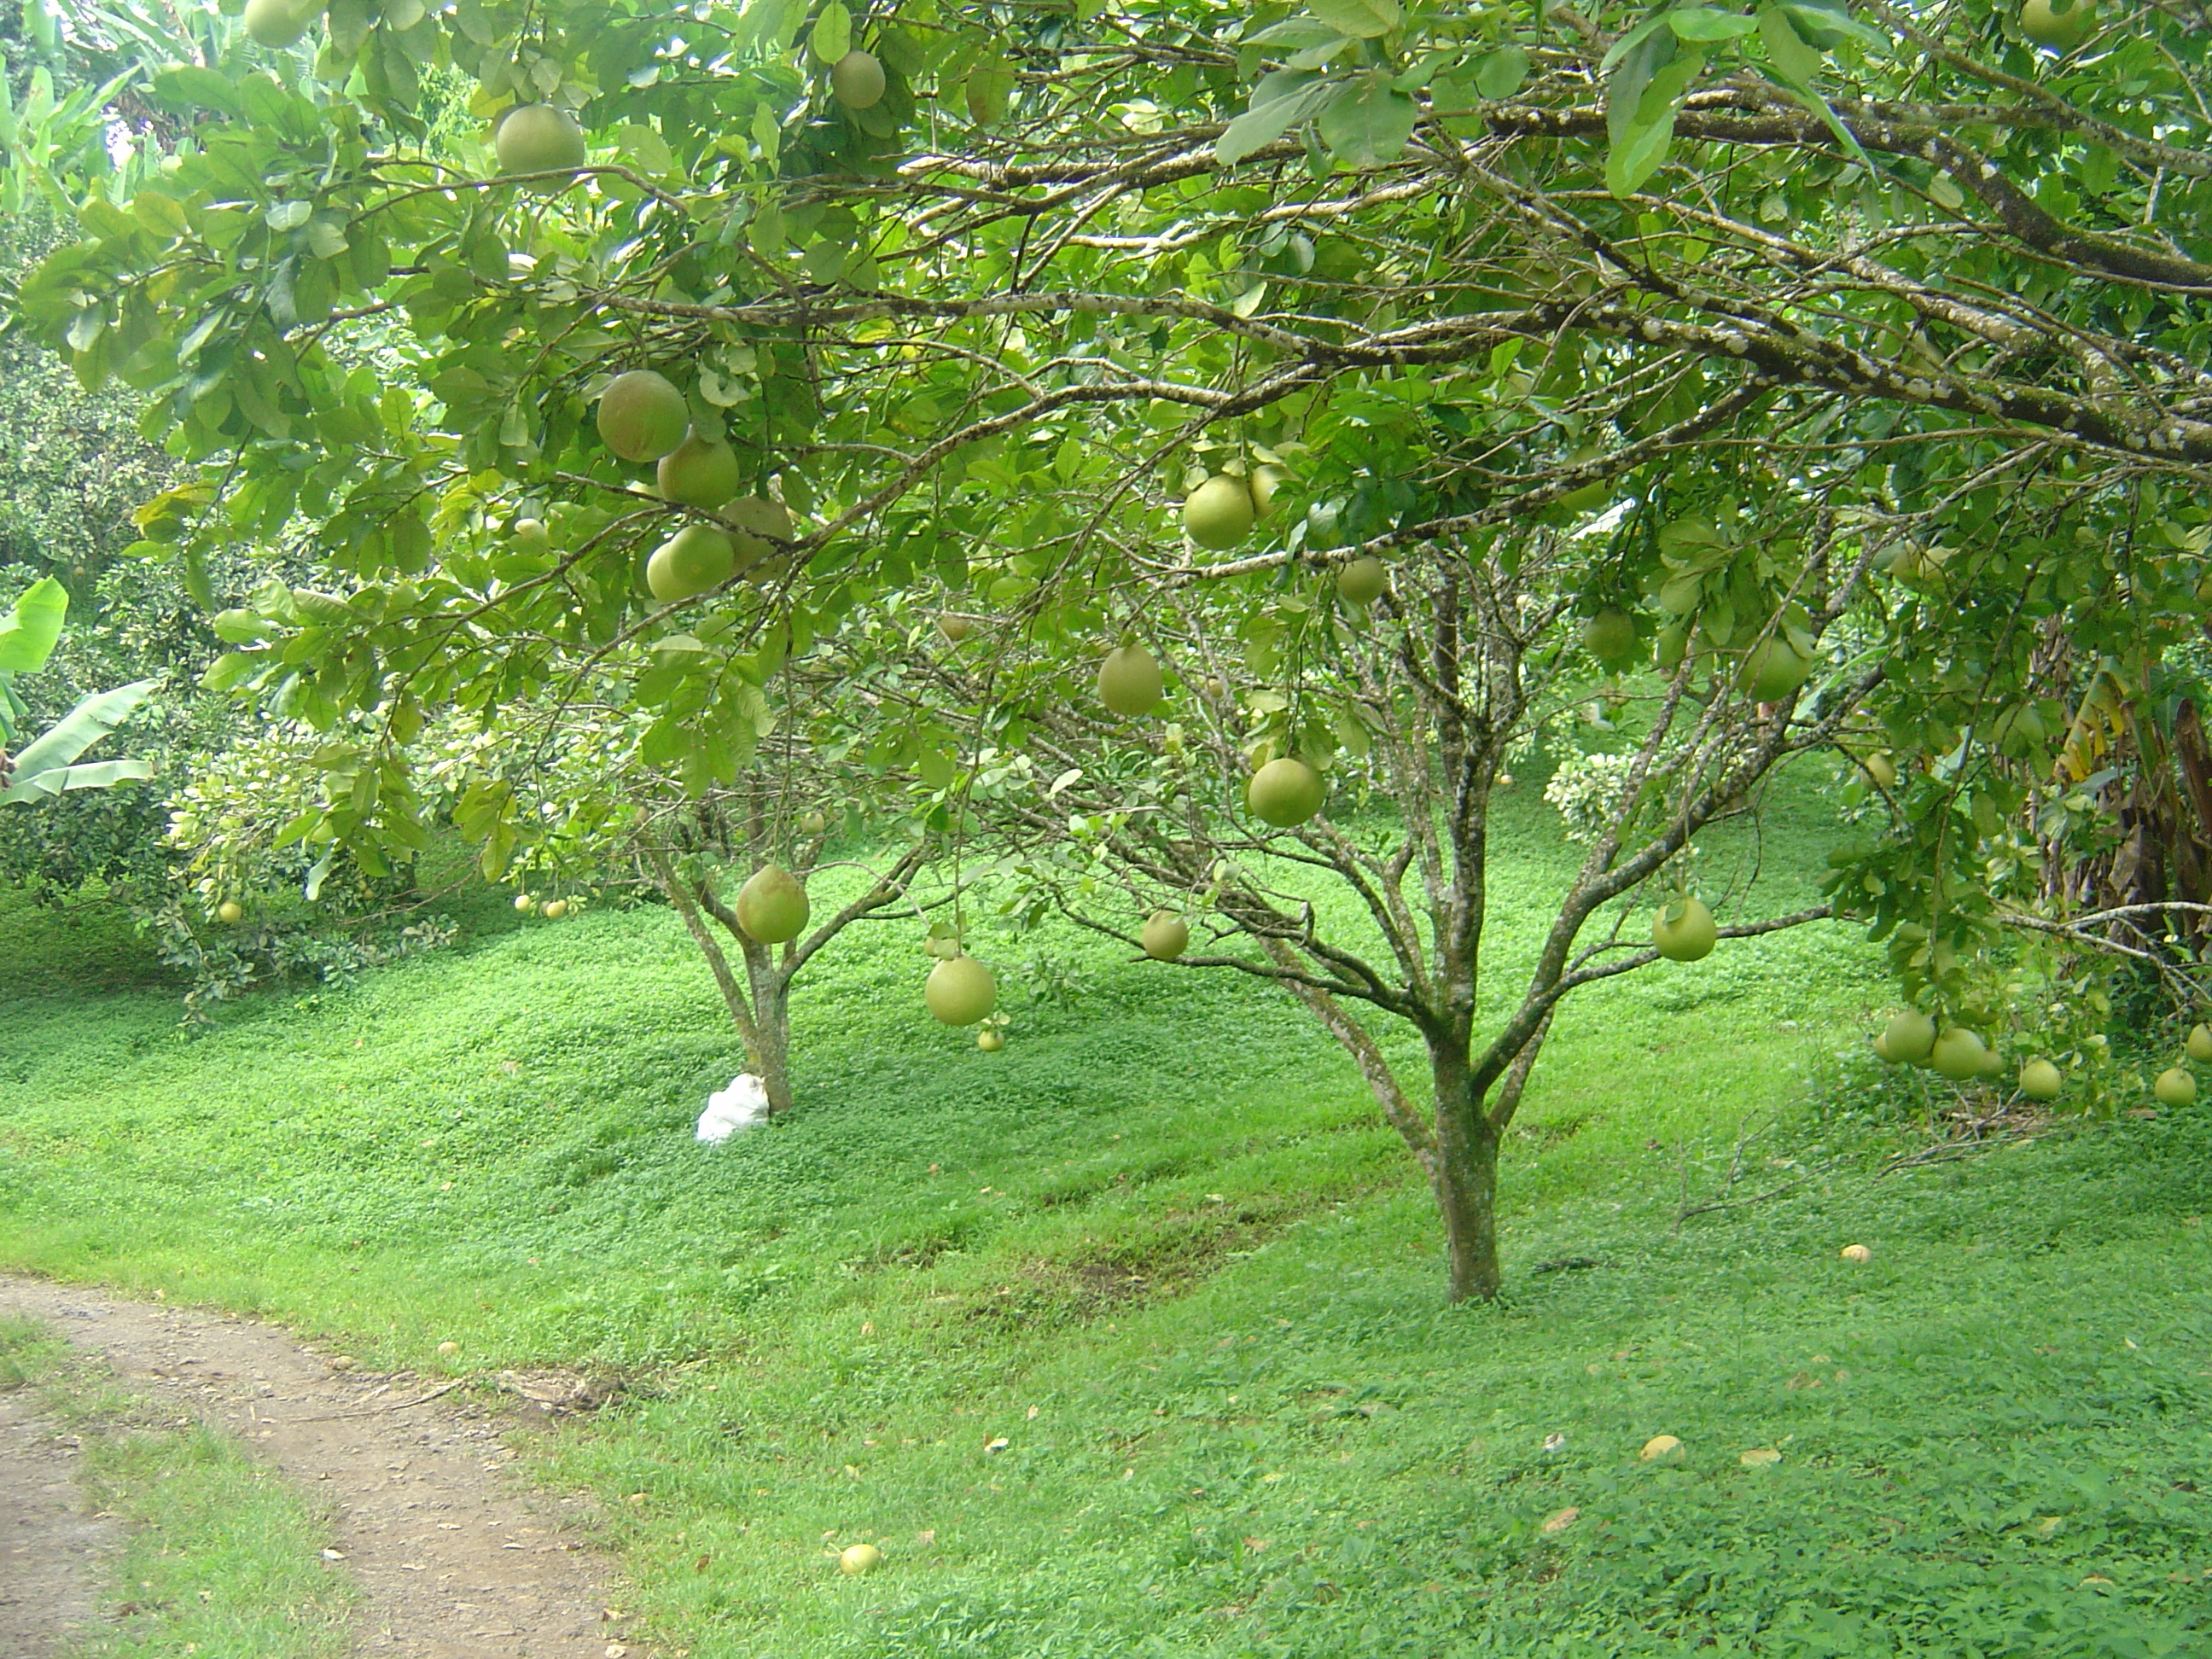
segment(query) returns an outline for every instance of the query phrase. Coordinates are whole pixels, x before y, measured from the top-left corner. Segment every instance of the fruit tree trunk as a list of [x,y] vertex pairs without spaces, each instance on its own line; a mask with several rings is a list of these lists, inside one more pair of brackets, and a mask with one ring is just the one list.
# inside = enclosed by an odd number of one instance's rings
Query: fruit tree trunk
[[1449,1273],[1449,1299],[1455,1303],[1473,1297],[1488,1300],[1498,1295],[1502,1281],[1497,1244],[1496,1212],[1498,1140],[1476,1097],[1463,1048],[1454,1042],[1431,1048],[1432,1068],[1436,1086],[1437,1154],[1432,1167],[1432,1184],[1445,1231]]
[[789,981],[769,948],[748,941],[745,945],[754,1023],[752,1056],[767,1098],[770,1116],[782,1115],[793,1103],[790,1077]]

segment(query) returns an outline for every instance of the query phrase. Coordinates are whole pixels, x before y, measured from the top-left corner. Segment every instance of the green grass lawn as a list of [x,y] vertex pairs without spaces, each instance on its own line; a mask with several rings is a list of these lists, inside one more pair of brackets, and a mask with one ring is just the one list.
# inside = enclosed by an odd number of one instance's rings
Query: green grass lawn
[[[2131,1120],[1916,1174],[1872,1175],[1898,1141],[1852,1049],[1884,995],[1875,951],[1840,930],[1799,930],[1597,988],[1561,1018],[1504,1170],[1509,1294],[1498,1306],[1447,1308],[1429,1199],[1348,1065],[1291,1003],[1246,981],[1121,961],[1075,938],[979,945],[1017,1018],[1007,1051],[990,1056],[921,1015],[916,929],[860,929],[801,983],[795,1117],[712,1150],[693,1144],[690,1120],[742,1054],[680,927],[661,911],[599,909],[557,925],[475,928],[466,946],[379,972],[351,991],[259,1000],[186,1042],[172,992],[18,966],[0,973],[0,1262],[265,1313],[381,1363],[454,1370],[546,1363],[622,1367],[633,1389],[545,1454],[544,1478],[595,1488],[667,1646],[709,1656],[937,1656],[2133,1655],[2212,1653],[2212,1116]],[[1496,883],[1504,956],[1527,948],[1568,854],[1525,786]],[[1811,791],[1765,826],[1760,896],[1772,908],[1799,902],[1820,842]],[[1769,1201],[1674,1222],[1682,1195],[1712,1197],[1741,1144],[1745,1194],[1814,1174]],[[884,1548],[882,1572],[842,1579],[834,1552],[862,1539]],[[1685,1443],[1678,1464],[1638,1461],[1658,1433]]]

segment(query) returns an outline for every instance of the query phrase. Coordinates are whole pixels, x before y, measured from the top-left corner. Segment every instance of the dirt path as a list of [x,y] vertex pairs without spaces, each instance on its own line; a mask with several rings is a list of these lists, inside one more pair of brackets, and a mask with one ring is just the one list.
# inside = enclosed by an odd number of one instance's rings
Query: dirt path
[[[82,1350],[103,1355],[128,1384],[239,1438],[333,1509],[336,1547],[365,1595],[356,1644],[362,1655],[422,1659],[602,1659],[612,1653],[645,1659],[643,1648],[628,1644],[608,1609],[625,1607],[615,1565],[563,1528],[579,1500],[530,1493],[501,1473],[513,1457],[490,1420],[428,1382],[341,1370],[280,1332],[242,1318],[118,1300],[102,1294],[0,1274],[0,1312],[38,1319]],[[0,1534],[40,1534],[34,1554],[49,1564],[74,1547],[77,1585],[88,1540],[69,1546],[70,1529],[85,1525],[69,1488],[64,1448],[39,1463],[26,1436],[0,1431],[0,1493],[25,1489],[52,1498],[34,1502],[22,1525],[0,1525]],[[0,1654],[39,1653],[34,1638],[10,1639],[8,1566],[0,1554]],[[27,1462],[19,1488],[7,1443]]]
[[117,1528],[108,1518],[88,1516],[79,1498],[75,1468],[78,1455],[76,1442],[31,1414],[27,1400],[19,1394],[0,1392],[0,1652],[15,1659],[47,1659],[70,1632],[93,1618],[96,1557],[115,1540]]

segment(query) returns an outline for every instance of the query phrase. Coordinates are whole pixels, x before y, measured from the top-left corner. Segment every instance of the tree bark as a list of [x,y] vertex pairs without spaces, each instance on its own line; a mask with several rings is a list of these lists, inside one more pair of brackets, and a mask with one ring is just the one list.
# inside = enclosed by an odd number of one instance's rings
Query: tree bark
[[793,1103],[790,1077],[789,975],[776,963],[773,949],[747,939],[744,945],[750,985],[755,1033],[753,1058],[768,1101],[770,1116],[779,1115],[790,1109]]
[[1503,1283],[1497,1243],[1496,1202],[1498,1139],[1474,1094],[1472,1070],[1463,1047],[1448,1038],[1431,1037],[1431,1051],[1436,1094],[1437,1150],[1431,1182],[1446,1237],[1449,1302],[1495,1298]]

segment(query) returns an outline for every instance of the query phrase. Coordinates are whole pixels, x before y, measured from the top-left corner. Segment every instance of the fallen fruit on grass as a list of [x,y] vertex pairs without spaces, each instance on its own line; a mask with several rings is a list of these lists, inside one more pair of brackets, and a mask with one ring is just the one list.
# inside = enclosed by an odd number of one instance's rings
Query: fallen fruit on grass
[[991,1012],[995,1004],[995,984],[988,969],[971,957],[963,955],[939,962],[930,973],[925,987],[925,1003],[932,1015],[942,1023],[957,1027],[975,1024]]
[[2191,1060],[2201,1062],[2212,1062],[2212,1028],[2201,1023],[2192,1027],[2185,1040],[2185,1051]]
[[1164,684],[1158,664],[1142,645],[1123,645],[1109,653],[1101,663],[1097,678],[1097,690],[1101,700],[1111,712],[1127,718],[1136,718],[1150,713],[1164,696]]
[[1869,1246],[1855,1243],[1842,1248],[1839,1254],[1843,1260],[1857,1264],[1863,1264],[1871,1261],[1872,1253]]
[[1540,1527],[1541,1533],[1553,1534],[1562,1532],[1572,1525],[1579,1516],[1579,1510],[1576,1507],[1570,1507],[1558,1511],[1545,1519]]
[[1764,1448],[1747,1449],[1741,1453],[1739,1460],[1741,1465],[1747,1468],[1760,1468],[1774,1466],[1781,1461],[1781,1454],[1778,1449]]
[[1255,773],[1248,783],[1247,805],[1253,813],[1274,827],[1288,829],[1303,823],[1318,813],[1325,798],[1325,785],[1319,773],[1304,760],[1286,756],[1272,761]]
[[460,1345],[456,1341],[449,1340],[441,1342],[437,1346],[436,1352],[441,1357],[449,1357],[459,1353]]
[[1154,912],[1145,923],[1140,936],[1142,947],[1147,956],[1156,960],[1167,961],[1176,959],[1187,950],[1190,939],[1188,921],[1175,912],[1161,909]]
[[2021,1068],[2019,1085],[2021,1093],[2033,1099],[2047,1100],[2057,1097],[2063,1087],[2063,1074],[2049,1059],[2037,1058],[2028,1061]]
[[1951,1081],[1965,1081],[1984,1074],[1990,1053],[1978,1035],[1963,1028],[1954,1027],[1945,1030],[1936,1037],[1930,1052],[1929,1063],[1938,1074]]
[[1683,1443],[1676,1437],[1670,1434],[1660,1434],[1649,1440],[1641,1449],[1639,1455],[1641,1461],[1650,1462],[1664,1461],[1674,1462],[1680,1461],[1683,1455]]
[[1892,1017],[1882,1036],[1888,1052],[1887,1057],[1895,1063],[1923,1065],[1929,1060],[1937,1035],[1932,1018],[1916,1010],[1905,1010]]
[[796,939],[805,925],[811,910],[804,884],[779,865],[769,864],[753,874],[740,889],[734,908],[740,926],[748,935],[765,945],[784,944]]
[[217,908],[216,915],[219,921],[227,925],[234,925],[242,921],[244,915],[243,906],[234,900],[225,900]]
[[874,1571],[883,1565],[884,1558],[878,1547],[868,1543],[860,1543],[847,1547],[839,1556],[839,1565],[842,1571],[849,1576],[860,1576]]
[[1685,895],[1670,902],[1654,917],[1653,942],[1660,955],[1668,960],[1688,963],[1703,959],[1717,946],[1717,929],[1709,908],[1700,899]]
[[2187,1106],[2193,1103],[2196,1089],[2193,1076],[2183,1067],[2175,1066],[2160,1073],[2154,1083],[2154,1095],[2161,1104],[2177,1108]]
[[981,1051],[995,1053],[1003,1050],[1006,1045],[1004,1037],[995,1030],[987,1030],[978,1034],[977,1047]]
[[1359,606],[1370,605],[1385,592],[1388,582],[1387,568],[1381,558],[1372,556],[1361,556],[1341,567],[1337,574],[1335,585],[1340,597],[1348,604]]

